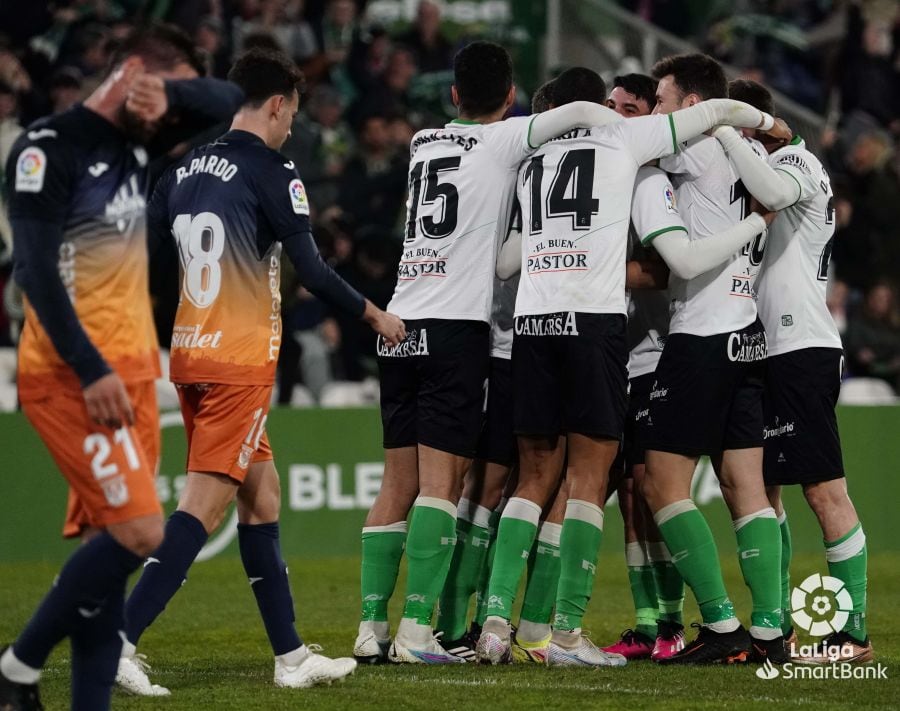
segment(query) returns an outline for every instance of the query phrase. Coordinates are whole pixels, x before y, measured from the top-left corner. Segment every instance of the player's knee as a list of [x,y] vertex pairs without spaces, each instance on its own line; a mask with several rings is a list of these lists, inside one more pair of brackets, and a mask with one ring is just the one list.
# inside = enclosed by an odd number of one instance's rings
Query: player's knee
[[808,503],[815,514],[821,519],[830,513],[834,513],[845,508],[852,508],[843,478],[805,486],[803,490]]
[[652,510],[656,510],[655,502],[658,494],[657,483],[650,469],[646,469],[642,478],[637,484],[637,489],[641,495],[651,508]]
[[161,517],[148,520],[146,519],[128,522],[110,528],[110,534],[124,547],[137,556],[146,557],[153,553],[162,544],[164,533],[162,519]]

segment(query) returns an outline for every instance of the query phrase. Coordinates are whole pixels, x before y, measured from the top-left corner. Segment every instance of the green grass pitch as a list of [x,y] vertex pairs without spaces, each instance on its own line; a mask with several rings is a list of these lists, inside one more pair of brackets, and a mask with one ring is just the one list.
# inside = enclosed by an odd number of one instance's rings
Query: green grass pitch
[[[272,683],[272,657],[239,559],[225,558],[195,565],[186,584],[154,626],[146,632],[140,648],[153,667],[152,680],[172,689],[172,697],[157,699],[132,697],[116,691],[113,709],[173,711],[211,709],[456,709],[507,708],[616,709],[647,708],[681,709],[848,708],[897,709],[900,703],[900,553],[878,553],[869,556],[869,627],[878,660],[887,667],[888,680],[760,680],[752,667],[679,669],[660,668],[650,662],[633,662],[623,669],[565,671],[518,665],[498,669],[464,664],[459,667],[388,666],[360,668],[352,678],[330,687],[301,690],[276,689]],[[319,643],[331,655],[350,655],[357,624],[358,558],[289,562],[299,628],[307,642]],[[603,553],[594,594],[585,626],[597,642],[607,643],[632,622],[632,607],[622,555]],[[9,642],[29,616],[57,572],[50,564],[0,564],[0,642]],[[50,711],[68,708],[68,650],[64,644],[52,655],[42,682],[44,703]],[[723,561],[727,585],[744,620],[750,604],[735,560]],[[823,557],[798,555],[793,566],[796,582],[812,572],[826,572]],[[688,592],[687,621],[698,619]]]

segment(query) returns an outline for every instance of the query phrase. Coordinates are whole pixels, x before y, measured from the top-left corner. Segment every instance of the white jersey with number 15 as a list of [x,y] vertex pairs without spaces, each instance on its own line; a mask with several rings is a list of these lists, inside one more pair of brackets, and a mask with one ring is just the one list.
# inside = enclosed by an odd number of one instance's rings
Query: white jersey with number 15
[[412,138],[405,240],[395,291],[387,310],[405,319],[440,319],[490,321],[496,258],[500,240],[506,235],[518,166],[533,150],[527,142],[531,117],[520,117],[484,125],[456,120],[441,128],[420,131]]

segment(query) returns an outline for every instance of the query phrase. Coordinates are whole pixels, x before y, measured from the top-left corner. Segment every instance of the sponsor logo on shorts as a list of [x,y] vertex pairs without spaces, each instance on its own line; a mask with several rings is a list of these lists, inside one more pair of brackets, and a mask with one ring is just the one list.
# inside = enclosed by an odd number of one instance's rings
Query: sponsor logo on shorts
[[174,326],[171,341],[171,348],[196,349],[204,349],[208,348],[215,349],[220,347],[223,333],[219,330],[212,333],[202,333],[201,324],[187,325],[178,325]]
[[634,419],[635,422],[639,422],[643,419],[649,417],[649,408],[644,408],[646,409],[641,409],[636,412]]
[[[666,397],[668,392],[668,388],[660,387],[654,382],[654,387],[651,391],[649,397],[650,401]],[[649,410],[645,411],[649,416]]]
[[793,325],[793,319],[791,314],[786,314],[781,316],[781,325],[784,327],[789,327]]
[[516,317],[514,327],[515,335],[522,336],[579,336],[575,312],[561,312],[558,313],[523,316]]
[[241,469],[247,469],[250,464],[252,456],[254,452],[254,448],[246,444],[242,444],[238,460],[238,464]]
[[118,508],[126,504],[130,499],[127,485],[123,476],[119,476],[108,479],[101,480],[100,484],[106,499],[110,506]]
[[412,329],[407,332],[407,337],[400,343],[395,346],[388,346],[382,337],[379,337],[377,344],[377,355],[383,357],[409,357],[414,356],[429,355],[427,329]]
[[749,333],[736,333],[729,334],[727,345],[727,354],[730,361],[735,362],[754,362],[766,359],[767,355],[767,342],[765,332]]
[[765,426],[764,429],[764,439],[774,438],[786,434],[794,433],[795,427],[795,421],[786,422],[781,425],[777,416],[773,427]]

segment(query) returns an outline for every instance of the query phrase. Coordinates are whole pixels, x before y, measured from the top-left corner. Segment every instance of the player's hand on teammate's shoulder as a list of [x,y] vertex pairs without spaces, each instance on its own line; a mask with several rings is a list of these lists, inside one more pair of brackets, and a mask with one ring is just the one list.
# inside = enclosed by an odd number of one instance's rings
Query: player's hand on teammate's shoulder
[[112,372],[100,378],[84,388],[82,392],[89,416],[94,423],[116,429],[125,425],[132,426],[134,422],[134,413],[126,390],[122,381],[116,373]]
[[767,131],[760,131],[767,135],[779,140],[784,143],[787,143],[792,140],[793,136],[792,130],[784,119],[776,117],[772,128]]
[[370,326],[373,330],[384,338],[388,345],[393,346],[397,345],[403,341],[406,337],[406,331],[404,321],[395,315],[382,310],[367,299],[363,318]]

